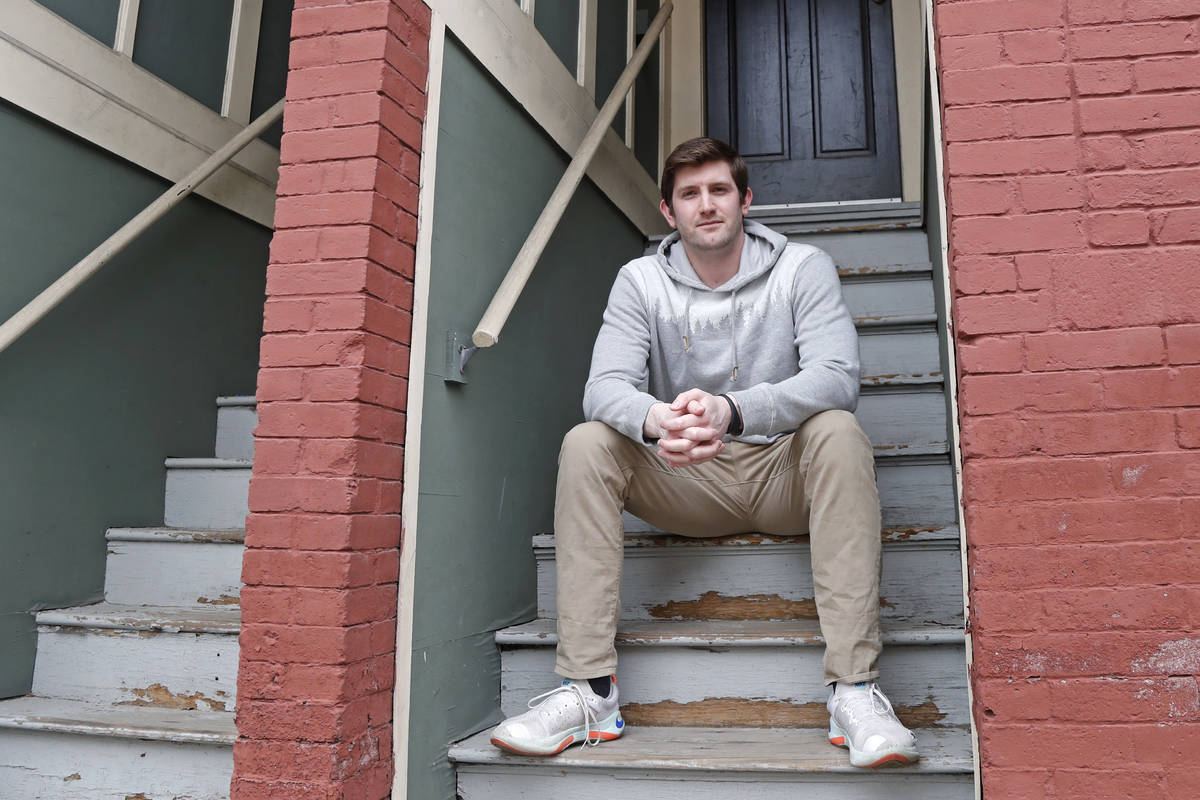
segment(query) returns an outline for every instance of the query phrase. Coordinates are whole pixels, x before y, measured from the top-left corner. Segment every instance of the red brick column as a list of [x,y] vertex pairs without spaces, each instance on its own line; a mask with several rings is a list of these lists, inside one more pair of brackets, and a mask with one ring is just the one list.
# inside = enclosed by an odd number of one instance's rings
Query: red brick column
[[429,9],[419,0],[296,0],[274,238],[272,242],[257,394],[259,415],[243,571],[241,655],[232,795],[235,800],[373,800],[389,796],[392,771],[392,712],[403,455],[420,153],[428,67]]
[[1200,5],[1191,0],[938,0],[935,19],[942,91],[956,349],[958,358],[975,662],[973,676],[986,798],[1200,797],[1200,696],[1200,388],[1200,159]]

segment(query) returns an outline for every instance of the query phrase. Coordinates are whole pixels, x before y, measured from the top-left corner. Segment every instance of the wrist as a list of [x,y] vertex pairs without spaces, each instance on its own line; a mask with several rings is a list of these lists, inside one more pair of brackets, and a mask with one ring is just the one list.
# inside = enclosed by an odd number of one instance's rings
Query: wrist
[[729,421],[727,427],[727,433],[734,436],[742,434],[744,430],[744,421],[741,415],[740,410],[735,400],[730,396],[726,394],[722,394],[718,396],[725,401],[729,410]]

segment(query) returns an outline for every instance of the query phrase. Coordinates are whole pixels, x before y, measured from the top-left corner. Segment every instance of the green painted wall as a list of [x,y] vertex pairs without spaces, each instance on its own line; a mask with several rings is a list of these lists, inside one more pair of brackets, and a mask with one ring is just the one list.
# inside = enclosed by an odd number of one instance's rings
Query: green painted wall
[[180,2],[176,0],[140,0],[132,58],[134,62],[216,111],[220,112],[226,67],[234,0],[205,0],[201,2]]
[[[494,349],[479,352],[467,367],[468,385],[443,382],[444,340],[449,329],[469,335],[566,166],[568,159],[455,42],[447,43],[442,92],[428,333],[429,350],[423,412],[410,727],[409,796],[430,800],[455,797],[453,775],[445,756],[447,745],[499,720],[499,655],[492,641],[493,630],[535,617],[535,582],[531,535],[551,530],[556,461],[562,435],[582,418],[582,391],[608,291],[620,265],[642,252],[643,236],[586,180],[575,197]],[[547,689],[557,681],[548,673]]]
[[[163,524],[164,457],[212,455],[216,396],[254,392],[269,231],[197,197],[170,213],[0,356],[0,557],[0,697],[24,694],[29,690],[35,647],[32,610],[99,601],[103,585],[106,527]],[[164,190],[167,183],[7,104],[0,104],[0,320],[7,318]]]
[[37,0],[40,4],[111,48],[114,43],[120,0]]

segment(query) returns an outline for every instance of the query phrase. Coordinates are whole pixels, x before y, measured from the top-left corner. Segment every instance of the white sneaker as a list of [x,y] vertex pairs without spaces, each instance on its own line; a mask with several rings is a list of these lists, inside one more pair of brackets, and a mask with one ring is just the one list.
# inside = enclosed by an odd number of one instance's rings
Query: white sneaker
[[911,764],[919,759],[915,735],[898,720],[889,701],[874,681],[847,685],[839,683],[826,704],[830,715],[829,740],[831,744],[849,748],[851,764],[856,767],[869,768]]
[[586,680],[564,680],[561,686],[531,699],[528,703],[531,710],[506,720],[494,729],[490,742],[500,748],[520,755],[553,755],[578,742],[594,745],[619,738],[624,730],[624,722],[619,712],[616,680],[614,675],[609,696],[605,699],[597,695]]

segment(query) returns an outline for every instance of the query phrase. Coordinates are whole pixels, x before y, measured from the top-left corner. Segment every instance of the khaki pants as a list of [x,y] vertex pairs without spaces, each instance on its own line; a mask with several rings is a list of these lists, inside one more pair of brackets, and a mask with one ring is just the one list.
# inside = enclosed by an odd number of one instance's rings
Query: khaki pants
[[810,535],[815,602],[825,643],[824,682],[874,680],[881,646],[878,620],[881,553],[880,512],[871,445],[851,413],[835,410],[815,414],[796,431],[764,446],[731,441],[717,458],[697,466],[674,468],[662,461],[651,447],[638,444],[599,421],[578,425],[565,436],[560,455],[555,516],[558,581],[558,643],[556,673],[579,680],[613,673],[618,665],[614,639],[620,611],[619,594],[623,555],[622,507],[660,529],[688,536],[708,537],[747,532]]

